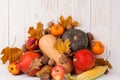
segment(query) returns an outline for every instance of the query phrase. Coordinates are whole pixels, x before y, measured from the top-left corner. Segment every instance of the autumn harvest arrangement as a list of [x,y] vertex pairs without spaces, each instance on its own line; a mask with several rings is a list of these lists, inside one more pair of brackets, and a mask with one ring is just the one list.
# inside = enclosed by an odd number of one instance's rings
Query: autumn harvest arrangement
[[101,58],[95,56],[100,55],[104,53],[105,47],[104,49],[104,45],[101,41],[97,40],[94,40],[94,36],[89,32],[85,32],[81,30],[76,28],[79,24],[78,22],[73,20],[71,16],[69,16],[65,18],[61,15],[58,22],[59,23],[49,22],[46,29],[43,28],[43,24],[41,22],[37,23],[37,24],[36,28],[32,27],[29,27],[28,34],[29,34],[28,38],[21,48],[13,47],[8,47],[4,48],[1,52],[2,56],[1,59],[4,65],[7,61],[9,61],[8,70],[10,73],[16,76],[22,74],[26,74],[30,76],[35,76],[40,78],[40,80],[52,80],[50,79],[57,80],[92,80],[101,76],[108,73],[109,71],[112,67],[108,60]]

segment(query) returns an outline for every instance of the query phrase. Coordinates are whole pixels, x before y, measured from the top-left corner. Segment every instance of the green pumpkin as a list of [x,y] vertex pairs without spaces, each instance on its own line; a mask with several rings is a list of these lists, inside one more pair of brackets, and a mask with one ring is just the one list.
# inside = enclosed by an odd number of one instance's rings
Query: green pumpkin
[[70,46],[71,50],[75,52],[76,51],[80,49],[82,49],[87,48],[88,42],[88,38],[85,32],[79,29],[71,29],[67,31],[62,35],[63,42],[64,41],[67,39],[69,39],[71,43],[70,42]]

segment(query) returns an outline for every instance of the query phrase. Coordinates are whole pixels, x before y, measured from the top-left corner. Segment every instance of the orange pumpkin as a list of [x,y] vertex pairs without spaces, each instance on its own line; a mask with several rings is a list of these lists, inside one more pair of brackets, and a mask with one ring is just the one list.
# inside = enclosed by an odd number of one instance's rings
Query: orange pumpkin
[[61,24],[56,24],[52,26],[51,25],[50,32],[51,34],[55,36],[60,36],[64,33],[64,29],[63,26],[59,25]]
[[93,42],[91,48],[91,50],[94,54],[99,55],[103,53],[104,51],[104,45],[99,41],[95,41],[97,42]]

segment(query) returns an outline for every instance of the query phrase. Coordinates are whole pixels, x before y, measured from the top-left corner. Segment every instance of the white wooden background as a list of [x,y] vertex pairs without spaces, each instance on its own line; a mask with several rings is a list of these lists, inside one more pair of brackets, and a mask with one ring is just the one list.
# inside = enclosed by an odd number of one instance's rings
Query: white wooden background
[[[86,32],[90,32],[94,35],[96,40],[100,40],[104,43],[105,47],[105,53],[103,56],[107,55],[105,54],[111,52],[109,59],[113,66],[113,73],[118,73],[114,76],[119,75],[120,75],[120,51],[120,31],[119,33],[120,27],[120,0],[0,0],[0,51],[7,46],[14,46],[21,47],[27,38],[27,33],[28,29],[30,26],[34,26],[35,27],[37,22],[41,21],[44,25],[45,28],[47,24],[50,20],[51,21],[57,22],[59,18],[60,15],[62,15],[66,17],[70,15],[72,16],[74,20],[77,20],[80,24],[79,28],[85,31]],[[3,66],[2,68],[5,68],[0,61],[0,66]],[[15,38],[16,40],[16,41],[14,45]],[[8,68],[6,67],[5,67],[6,70]],[[110,79],[105,79],[108,80],[112,80]],[[118,79],[113,79],[116,80]]]

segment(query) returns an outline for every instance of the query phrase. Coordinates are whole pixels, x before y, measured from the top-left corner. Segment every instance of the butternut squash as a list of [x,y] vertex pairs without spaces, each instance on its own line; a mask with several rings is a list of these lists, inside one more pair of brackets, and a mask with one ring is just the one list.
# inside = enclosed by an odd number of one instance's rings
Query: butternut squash
[[[43,53],[44,54],[48,56],[50,58],[55,60],[56,65],[60,65],[64,67],[67,73],[71,72],[73,67],[71,62],[69,58],[64,54],[60,54],[54,47],[54,45],[56,41],[56,37],[50,34],[43,36],[39,41],[39,47],[40,49]],[[64,61],[61,61],[62,60]]]

